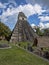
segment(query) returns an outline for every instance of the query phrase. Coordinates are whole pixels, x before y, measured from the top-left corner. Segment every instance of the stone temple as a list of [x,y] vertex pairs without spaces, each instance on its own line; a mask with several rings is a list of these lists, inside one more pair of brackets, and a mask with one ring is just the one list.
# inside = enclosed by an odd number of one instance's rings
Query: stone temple
[[10,42],[15,42],[13,43],[17,42],[21,42],[25,41],[28,42],[26,41],[30,42],[33,42],[34,38],[38,37],[37,36],[37,35],[34,31],[30,25],[27,20],[27,18],[24,14],[23,12],[19,12],[18,17],[18,19],[16,24],[13,30],[11,37]]

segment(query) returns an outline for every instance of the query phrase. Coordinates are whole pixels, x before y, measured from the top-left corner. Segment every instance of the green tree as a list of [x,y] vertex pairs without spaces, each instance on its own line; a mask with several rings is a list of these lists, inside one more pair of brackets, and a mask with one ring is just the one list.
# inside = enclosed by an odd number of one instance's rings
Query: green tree
[[36,33],[40,36],[43,36],[43,32],[41,31],[39,27],[36,29]]
[[4,24],[0,22],[0,36],[7,38],[6,39],[11,35],[11,31],[8,26],[7,26]]
[[44,35],[49,35],[49,29],[44,29]]

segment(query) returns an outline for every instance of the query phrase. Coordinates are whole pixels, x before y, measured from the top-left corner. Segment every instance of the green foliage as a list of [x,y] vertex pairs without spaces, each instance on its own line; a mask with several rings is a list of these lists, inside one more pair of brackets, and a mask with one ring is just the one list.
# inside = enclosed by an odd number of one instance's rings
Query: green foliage
[[19,42],[16,44],[21,45],[19,46],[23,48],[26,47],[27,49],[28,44],[31,45],[33,44],[30,42],[31,43],[27,42]]
[[9,27],[4,24],[0,22],[0,36],[4,37],[2,36],[6,37],[10,37],[9,36],[11,33],[11,29],[10,31]]
[[43,36],[43,32],[41,31],[39,27],[36,29],[36,33],[40,36]]
[[40,30],[39,26],[37,29],[36,27],[36,33],[40,36],[48,35],[47,36],[49,35],[49,29],[48,28],[46,29]]
[[49,29],[44,29],[44,35],[49,35]]

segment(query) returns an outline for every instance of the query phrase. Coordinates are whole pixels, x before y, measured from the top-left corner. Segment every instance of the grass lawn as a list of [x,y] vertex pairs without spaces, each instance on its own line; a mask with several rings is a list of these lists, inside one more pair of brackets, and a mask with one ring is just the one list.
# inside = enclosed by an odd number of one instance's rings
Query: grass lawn
[[20,45],[19,44],[21,45],[19,46],[23,48],[26,47],[27,49],[29,43],[29,45],[30,45],[34,44],[30,42],[20,42],[16,44]]
[[0,49],[0,65],[49,65],[49,63],[31,54],[26,51],[23,50],[15,46],[11,46],[13,47],[9,49]]

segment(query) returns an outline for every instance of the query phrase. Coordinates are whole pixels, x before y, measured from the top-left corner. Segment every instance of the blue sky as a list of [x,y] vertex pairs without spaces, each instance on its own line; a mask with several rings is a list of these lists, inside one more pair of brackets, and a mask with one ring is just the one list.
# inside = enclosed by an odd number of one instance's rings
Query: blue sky
[[39,0],[41,1],[37,0],[0,0],[0,21],[4,23],[8,26],[9,26],[9,27],[12,31],[17,21],[18,13],[22,11],[27,17],[28,22],[29,22],[32,27],[34,26],[38,26],[42,29],[45,28],[49,28],[49,0]]

